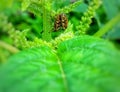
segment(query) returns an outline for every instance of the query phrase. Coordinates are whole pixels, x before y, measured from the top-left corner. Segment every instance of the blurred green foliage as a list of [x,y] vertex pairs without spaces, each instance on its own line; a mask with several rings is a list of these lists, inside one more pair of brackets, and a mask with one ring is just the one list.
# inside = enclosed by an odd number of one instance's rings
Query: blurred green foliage
[[[87,90],[89,89],[93,92],[98,92],[98,90],[101,92],[118,92],[120,84],[119,76],[120,66],[119,60],[120,52],[119,54],[120,48],[120,22],[115,24],[108,28],[107,32],[101,36],[102,40],[98,39],[94,37],[94,34],[103,28],[105,28],[108,23],[112,20],[114,20],[117,15],[120,21],[120,0],[82,0],[66,0],[6,0],[1,0],[0,3],[0,68],[0,80],[3,80],[0,83],[0,92],[4,90],[4,87],[6,87],[8,91],[10,86],[10,91],[13,92],[20,91],[21,87],[29,92],[30,87],[32,92],[36,90],[37,87],[42,87],[42,91],[43,90],[50,92],[45,88],[44,88],[47,82],[56,79],[52,85],[46,87],[53,89],[55,87],[57,91],[68,89],[72,92],[77,92],[79,90],[83,92],[91,92]],[[69,21],[68,23],[68,27],[65,31],[61,29],[55,32],[54,29],[54,23],[56,15],[60,13],[65,13]],[[82,31],[85,29],[86,34],[91,36],[85,36],[75,37],[78,30],[77,26],[79,26],[80,22],[84,25],[81,27]],[[50,30],[47,34],[51,34],[51,38],[50,42],[47,42],[41,38],[47,38],[47,35],[43,35],[44,30]],[[66,88],[65,80],[61,82],[61,77],[66,75],[69,84],[69,88]],[[30,77],[30,81],[28,82],[32,85],[27,86],[22,79],[24,77]],[[93,1],[100,1],[101,3],[99,8],[93,8],[94,6]],[[40,74],[47,66],[51,68],[45,74],[46,76]],[[58,68],[56,63],[62,63],[63,65],[62,69],[65,69],[65,74],[60,74],[62,70],[61,69],[61,64]],[[37,72],[37,75],[31,80],[32,76],[29,76],[29,70],[31,74],[32,73]],[[111,44],[104,40],[109,40],[114,46],[111,45]],[[39,73],[38,72],[39,64],[41,69]],[[78,84],[80,80],[83,84]],[[34,48],[32,49],[24,50],[28,48]],[[8,59],[10,56],[14,56],[12,58]],[[42,82],[42,84],[39,84],[38,81]],[[57,79],[56,80],[57,75],[60,79]],[[15,83],[14,86],[10,84]],[[16,71],[13,72],[15,67]],[[92,2],[93,6],[90,6]],[[67,39],[69,41],[63,41]],[[45,76],[45,82],[43,80]],[[19,84],[17,83],[22,80]],[[79,75],[81,73],[84,75]],[[8,83],[7,87],[6,86],[7,82]],[[22,51],[19,53],[17,52]]]
[[[8,33],[4,31],[3,26],[5,26],[5,24],[1,22],[8,21],[8,23],[12,23],[13,27],[17,30],[22,31],[26,29],[28,29],[30,30],[27,34],[26,36],[28,40],[32,40],[36,37],[40,38],[42,37],[43,27],[43,23],[42,16],[38,16],[34,15],[32,12],[26,11],[22,12],[21,9],[21,4],[22,0],[1,0],[0,7],[0,15],[3,14],[6,19],[2,20],[1,20],[0,27],[0,40],[4,41],[12,45],[13,43],[13,42],[9,37]],[[94,18],[93,17],[92,22],[89,29],[88,28],[87,34],[92,35],[99,29],[104,26],[107,22],[116,16],[120,11],[120,0],[109,0],[111,1],[106,0],[102,0],[102,3],[100,7],[97,11]],[[79,20],[80,20],[83,14],[87,9],[87,8],[89,5],[90,0],[84,0],[86,1],[79,5],[77,7],[67,14],[67,16],[69,20],[73,25],[73,31],[75,31],[77,30],[75,26],[79,24]],[[103,36],[104,38],[112,40],[116,45],[119,49],[120,31],[119,32],[120,27],[120,23],[118,23],[115,27],[111,29],[108,33]],[[58,0],[54,0],[52,6],[54,10],[56,10],[63,7],[68,5],[76,1],[78,0],[68,0],[62,1],[64,0],[59,0],[59,2],[56,1]],[[54,32],[52,33],[53,37],[62,32],[62,31],[60,32]],[[54,20],[51,22],[54,23]],[[39,15],[39,13],[37,14]],[[112,3],[109,3],[110,2]]]

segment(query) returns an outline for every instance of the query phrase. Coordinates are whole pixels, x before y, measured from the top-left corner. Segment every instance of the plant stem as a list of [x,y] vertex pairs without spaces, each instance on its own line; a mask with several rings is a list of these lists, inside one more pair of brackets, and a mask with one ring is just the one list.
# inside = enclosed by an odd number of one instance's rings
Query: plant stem
[[0,47],[2,47],[6,49],[12,53],[16,53],[20,51],[16,48],[2,41],[0,41]]
[[[50,16],[50,12],[45,8],[47,7],[46,4],[47,2],[47,4],[51,2],[48,1],[50,0],[45,1],[47,0],[42,0],[43,6],[43,32],[42,36],[43,40],[50,41],[51,40],[51,36],[50,29],[51,31],[51,26],[50,19],[51,21]],[[49,9],[51,7],[50,4],[49,4]]]
[[109,29],[112,29],[119,21],[120,23],[120,13],[111,20],[103,27],[94,34],[95,37],[101,37],[102,36],[109,31],[111,30]]

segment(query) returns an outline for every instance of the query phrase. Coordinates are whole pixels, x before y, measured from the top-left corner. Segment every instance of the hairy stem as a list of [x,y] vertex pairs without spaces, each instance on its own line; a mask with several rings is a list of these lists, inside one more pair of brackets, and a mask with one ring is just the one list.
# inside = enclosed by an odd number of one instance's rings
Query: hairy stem
[[16,53],[20,51],[16,48],[2,41],[0,41],[0,47],[4,48],[11,52],[12,53]]
[[[49,3],[50,3],[49,0],[46,1],[46,0],[42,0],[42,3],[43,3],[43,34],[42,35],[43,40],[50,41],[51,40],[51,34],[50,31],[51,31],[51,24],[50,21],[52,20],[50,19],[50,11],[49,11],[50,10],[50,7],[51,7]],[[49,7],[49,10],[45,8]],[[47,6],[49,4],[49,6]],[[47,5],[46,5],[47,4]]]
[[120,23],[120,13],[111,20],[104,26],[94,34],[94,36],[99,37],[103,36],[103,35],[109,31],[111,30],[109,29],[112,29],[119,21]]

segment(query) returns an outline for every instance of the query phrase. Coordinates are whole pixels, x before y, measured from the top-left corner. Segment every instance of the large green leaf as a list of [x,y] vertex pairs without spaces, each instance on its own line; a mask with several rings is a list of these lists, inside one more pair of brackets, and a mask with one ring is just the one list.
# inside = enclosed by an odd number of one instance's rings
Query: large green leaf
[[58,54],[62,62],[63,68],[64,66],[64,71],[66,75],[66,79],[68,80],[68,85],[71,92],[118,92],[120,89],[120,67],[119,56],[120,56],[115,50],[113,46],[109,43],[100,39],[96,39],[91,37],[85,36],[81,37],[78,37],[74,38],[71,40],[66,41],[60,44],[58,48]]
[[120,65],[119,58],[120,60],[120,55],[110,43],[97,38],[95,38],[88,36],[82,36],[80,37],[76,37],[69,40],[63,42],[58,45],[58,49],[56,51],[51,49],[50,48],[45,46],[45,47],[34,48],[23,51],[10,58],[7,63],[0,68],[0,92],[119,92],[120,88]]
[[35,48],[24,51],[20,53],[9,59],[8,63],[5,65],[3,67],[0,72],[0,92],[40,92],[40,91],[44,92],[48,92],[53,89],[58,92],[61,92],[58,90],[64,90],[63,87],[64,87],[63,82],[61,75],[60,69],[58,64],[57,59],[55,55],[50,48],[46,47],[42,47],[40,48]]

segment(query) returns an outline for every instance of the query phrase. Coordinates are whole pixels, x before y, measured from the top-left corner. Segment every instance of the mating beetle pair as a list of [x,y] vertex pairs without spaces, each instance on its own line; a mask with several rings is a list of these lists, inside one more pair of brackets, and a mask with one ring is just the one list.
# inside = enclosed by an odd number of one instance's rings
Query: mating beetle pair
[[54,23],[54,31],[57,31],[61,28],[65,30],[66,29],[68,24],[68,20],[65,14],[62,13],[62,14],[57,15]]

